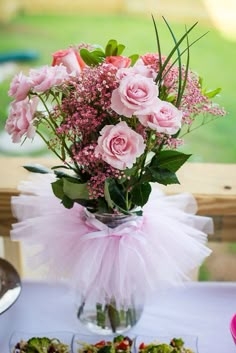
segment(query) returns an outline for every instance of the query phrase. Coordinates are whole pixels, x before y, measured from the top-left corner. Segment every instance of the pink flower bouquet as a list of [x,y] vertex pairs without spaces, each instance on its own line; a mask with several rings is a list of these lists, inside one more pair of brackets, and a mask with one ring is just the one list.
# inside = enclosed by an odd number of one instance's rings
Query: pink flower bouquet
[[[201,78],[189,68],[189,48],[197,41],[191,42],[189,36],[196,24],[186,31],[180,39],[176,39],[168,23],[164,19],[174,40],[174,47],[166,57],[162,55],[157,28],[154,20],[158,47],[157,52],[142,55],[122,56],[125,46],[111,39],[104,49],[96,45],[82,44],[54,53],[52,65],[30,70],[28,77],[21,73],[14,77],[8,94],[15,100],[11,103],[9,116],[6,125],[6,130],[12,137],[13,142],[20,142],[25,138],[33,138],[36,133],[40,135],[48,147],[63,163],[53,168],[57,180],[52,183],[53,191],[65,207],[70,208],[76,203],[80,203],[92,212],[100,211],[129,214],[138,206],[143,207],[148,200],[151,190],[151,182],[166,184],[178,183],[176,172],[190,156],[176,150],[183,143],[182,134],[190,131],[193,123],[200,126],[206,121],[225,114],[224,110],[211,100],[220,90],[209,91],[203,90]],[[28,166],[29,171],[44,172],[47,170]],[[181,62],[185,53],[186,63]],[[57,171],[63,167],[65,172]]]

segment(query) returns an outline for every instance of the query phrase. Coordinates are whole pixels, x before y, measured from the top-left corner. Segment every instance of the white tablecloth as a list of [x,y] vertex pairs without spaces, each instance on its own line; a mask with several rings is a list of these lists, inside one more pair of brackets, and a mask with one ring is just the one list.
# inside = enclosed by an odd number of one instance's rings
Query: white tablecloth
[[[150,299],[145,308],[142,318],[133,330],[128,333],[156,336],[161,335],[198,335],[198,341],[199,353],[236,353],[236,348],[229,333],[229,325],[230,319],[236,311],[236,283],[223,283],[199,282],[197,283],[189,283],[185,287],[175,288],[162,292]],[[55,284],[24,282],[22,292],[16,303],[6,312],[0,316],[0,353],[9,353],[8,342],[13,331],[18,330],[28,332],[63,331],[72,331],[76,333],[86,333],[85,329],[81,327],[76,317],[75,303],[69,290],[63,284]]]

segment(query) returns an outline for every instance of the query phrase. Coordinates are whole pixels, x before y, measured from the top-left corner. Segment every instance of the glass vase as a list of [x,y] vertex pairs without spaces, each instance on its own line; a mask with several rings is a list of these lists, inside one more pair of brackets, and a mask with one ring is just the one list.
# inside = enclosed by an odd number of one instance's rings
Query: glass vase
[[[83,296],[80,296],[80,304],[77,312],[77,316],[81,323],[90,331],[96,334],[102,334],[106,335],[117,334],[121,334],[132,328],[140,318],[144,307],[144,297],[142,294],[142,290],[132,294],[130,298],[126,298],[123,302],[119,300],[118,306],[115,297],[110,298],[104,294],[103,300],[89,299]],[[98,214],[94,214],[96,219],[105,224],[110,228],[115,228],[128,221],[134,220],[138,216],[134,215],[114,214],[100,213]]]

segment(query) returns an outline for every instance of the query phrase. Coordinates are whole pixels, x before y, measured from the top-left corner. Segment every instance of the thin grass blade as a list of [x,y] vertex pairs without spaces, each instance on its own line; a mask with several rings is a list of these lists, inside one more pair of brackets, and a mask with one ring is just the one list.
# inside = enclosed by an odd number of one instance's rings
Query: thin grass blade
[[[210,31],[206,32],[191,43],[180,53],[181,55],[181,56],[193,45],[201,39],[207,34],[210,33],[208,32]],[[166,77],[169,72],[173,67],[178,60],[179,59],[175,59],[171,65],[165,73],[162,78],[163,80]]]
[[153,15],[151,15],[152,17],[153,22],[155,31],[156,38],[157,42],[158,54],[159,59],[160,71],[162,68],[162,63],[161,48],[159,35],[156,23]]
[[155,82],[157,82],[161,80],[162,74],[168,63],[172,57],[176,50],[176,48],[180,46],[180,45],[184,40],[189,33],[195,28],[198,23],[199,22],[197,22],[193,24],[189,29],[179,40],[173,48],[168,56],[162,66],[162,70],[160,70],[155,80]]
[[[188,76],[189,66],[190,58],[189,41],[188,36],[186,37],[187,43],[187,56],[186,65],[185,74],[182,87],[180,94],[180,99],[179,97],[180,101],[179,104],[180,104],[186,87]],[[187,32],[187,27],[186,30]],[[177,102],[178,104],[178,101]]]
[[[177,53],[178,69],[179,73],[177,74],[179,75],[178,80],[178,90],[176,103],[176,107],[179,107],[181,101],[181,97],[182,79],[182,70],[181,55],[180,50],[178,45],[176,48]],[[173,40],[176,46],[177,43],[177,40],[169,24],[165,18],[164,16],[163,19],[165,22],[171,34]]]

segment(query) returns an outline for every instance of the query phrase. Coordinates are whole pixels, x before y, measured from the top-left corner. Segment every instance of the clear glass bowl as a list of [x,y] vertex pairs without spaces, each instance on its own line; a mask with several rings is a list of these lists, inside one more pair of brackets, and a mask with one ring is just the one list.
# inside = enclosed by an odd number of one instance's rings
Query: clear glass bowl
[[134,348],[135,353],[139,353],[139,347],[141,343],[147,344],[154,343],[165,343],[170,344],[170,341],[174,338],[181,338],[184,342],[184,347],[190,349],[195,353],[198,353],[198,337],[193,335],[186,335],[176,334],[178,335],[173,334],[162,336],[164,335],[158,335],[154,336],[150,336],[140,335],[136,336],[136,338],[134,344]]
[[59,340],[60,342],[65,344],[69,346],[69,352],[72,352],[72,348],[73,332],[65,331],[45,332],[27,332],[15,331],[11,336],[9,343],[9,349],[10,353],[12,353],[17,343],[21,341],[21,340],[26,341],[33,337],[46,337],[52,339],[54,338]]
[[[118,336],[116,335],[92,335],[80,334],[76,334],[73,336],[72,345],[72,353],[78,353],[80,349],[84,348],[83,347],[83,343],[94,344],[99,342],[103,340],[108,341],[113,341],[114,337]],[[131,351],[134,352],[135,338],[135,336],[133,335],[126,335],[133,340],[133,345],[132,343]]]

